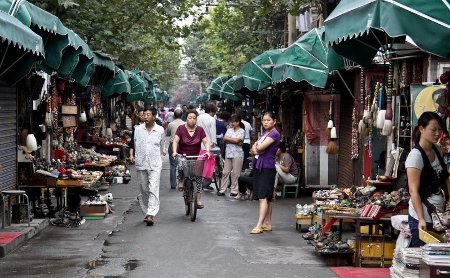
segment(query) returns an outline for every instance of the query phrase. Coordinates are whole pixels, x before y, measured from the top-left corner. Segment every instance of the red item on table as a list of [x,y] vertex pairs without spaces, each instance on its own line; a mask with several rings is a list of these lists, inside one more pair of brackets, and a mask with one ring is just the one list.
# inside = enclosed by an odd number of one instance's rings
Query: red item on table
[[62,159],[63,156],[66,156],[66,154],[64,150],[62,149],[60,150],[55,150],[54,153],[55,151],[54,159]]

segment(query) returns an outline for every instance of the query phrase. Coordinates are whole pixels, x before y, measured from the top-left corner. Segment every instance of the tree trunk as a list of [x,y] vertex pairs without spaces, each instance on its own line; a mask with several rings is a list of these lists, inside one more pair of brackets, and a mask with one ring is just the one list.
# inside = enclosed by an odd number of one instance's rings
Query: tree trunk
[[288,14],[288,45],[290,45],[296,41],[297,37],[296,21],[296,17],[294,15]]

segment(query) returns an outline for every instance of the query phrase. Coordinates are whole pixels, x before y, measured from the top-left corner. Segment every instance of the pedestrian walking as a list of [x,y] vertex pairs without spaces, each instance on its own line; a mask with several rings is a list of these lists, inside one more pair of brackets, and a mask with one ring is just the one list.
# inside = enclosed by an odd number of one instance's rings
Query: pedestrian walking
[[165,117],[165,121],[167,124],[171,123],[174,119],[174,109],[172,108],[170,108]]
[[181,120],[182,113],[182,109],[177,109],[173,112],[173,116],[174,120],[168,124],[167,130],[166,131],[166,135],[170,137],[170,143],[168,147],[168,152],[170,163],[170,183],[171,189],[176,189],[177,183],[177,172],[176,174],[177,163],[176,159],[173,156],[173,148],[172,144],[177,130],[179,126],[185,124],[185,122]]
[[238,194],[238,179],[241,173],[244,156],[242,145],[245,135],[244,125],[241,122],[241,118],[237,115],[233,115],[230,120],[231,128],[228,129],[224,137],[224,141],[226,145],[225,161],[224,166],[221,185],[220,191],[216,194],[219,196],[224,196],[227,188],[230,174],[232,175],[231,182],[231,190],[230,197],[236,197]]
[[156,124],[156,118],[158,112],[156,108],[146,104],[143,113],[144,123],[135,127],[134,141],[135,157],[130,155],[130,161],[135,162],[139,187],[138,201],[142,210],[145,215],[144,221],[150,226],[154,224],[154,218],[159,210],[160,203],[159,196],[159,189],[162,164],[161,155],[166,155],[165,146],[165,135],[163,127]]
[[[214,117],[217,111],[216,105],[209,103],[205,105],[205,113],[198,115],[197,120],[197,126],[202,127],[206,135],[209,145],[208,147],[202,144],[201,149],[204,150],[213,148],[217,146],[216,129],[216,120]],[[211,181],[204,179],[203,184],[203,189],[214,190],[211,186]]]
[[131,141],[129,143],[129,160],[132,165],[134,162],[135,145],[134,144],[135,132],[135,128],[140,125],[144,123],[143,107],[138,107],[136,114],[135,121],[132,131]]
[[252,229],[251,234],[259,234],[265,231],[272,231],[272,202],[276,172],[275,165],[275,158],[276,152],[280,143],[280,133],[275,129],[276,122],[276,118],[273,112],[264,112],[262,122],[264,130],[258,141],[253,144],[251,151],[256,160],[254,164],[255,169],[254,174],[254,178],[253,199],[259,201],[259,208],[258,221],[255,227]]
[[[187,120],[185,124],[178,127],[172,144],[173,148],[173,152],[172,154],[173,158],[176,158],[177,154],[184,154],[188,156],[198,156],[201,150],[201,144],[203,143],[206,147],[206,151],[209,156],[210,149],[209,147],[210,145],[206,136],[205,132],[203,128],[197,125],[197,119],[198,113],[194,110],[189,110],[186,112],[187,116]],[[183,183],[184,176],[183,169],[182,158],[178,158],[178,190],[183,192],[184,188]],[[196,177],[195,183],[197,190],[197,208],[201,210],[204,206],[201,202],[202,177]]]

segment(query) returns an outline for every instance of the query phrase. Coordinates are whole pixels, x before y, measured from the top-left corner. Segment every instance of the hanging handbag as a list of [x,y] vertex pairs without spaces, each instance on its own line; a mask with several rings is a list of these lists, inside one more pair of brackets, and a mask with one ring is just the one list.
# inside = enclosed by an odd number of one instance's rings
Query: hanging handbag
[[426,199],[422,200],[422,201],[425,205],[427,208],[432,220],[433,228],[435,230],[439,232],[448,229],[449,226],[450,228],[450,210],[448,209],[444,211],[439,210]]
[[443,212],[436,210],[436,211],[431,213],[430,215],[431,215],[433,225],[433,229],[437,231],[443,231],[447,229],[450,225],[450,210],[447,210]]

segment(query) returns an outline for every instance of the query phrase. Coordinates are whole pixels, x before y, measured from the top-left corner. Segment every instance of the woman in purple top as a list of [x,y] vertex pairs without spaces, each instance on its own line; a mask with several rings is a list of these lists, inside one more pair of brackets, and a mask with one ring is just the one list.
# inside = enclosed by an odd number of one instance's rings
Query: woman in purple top
[[[206,152],[209,153],[209,144],[207,139],[206,134],[203,128],[196,125],[198,113],[194,110],[188,110],[187,115],[186,124],[179,126],[175,134],[172,147],[173,151],[173,156],[176,160],[178,153],[187,155],[188,156],[198,156],[200,152],[202,142],[206,147]],[[202,177],[196,177],[195,182],[197,190],[197,208],[201,210],[204,206],[200,201],[201,197]],[[182,164],[182,159],[178,159],[178,190],[183,192],[183,180],[184,178]]]
[[259,213],[257,225],[252,229],[251,234],[259,234],[265,231],[272,231],[272,225],[271,219],[272,211],[272,201],[274,189],[274,184],[276,175],[275,160],[276,153],[280,142],[280,133],[275,129],[276,121],[274,113],[270,112],[265,112],[263,116],[262,122],[264,130],[265,130],[258,140],[252,147],[251,151],[255,158],[254,167],[255,168],[254,175],[253,199],[259,201]]

